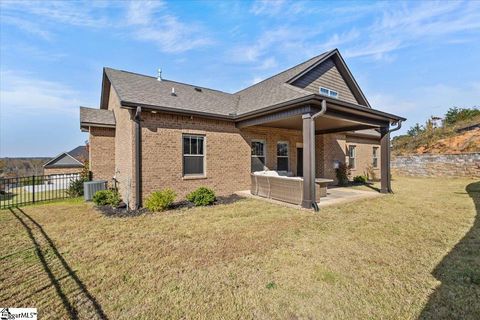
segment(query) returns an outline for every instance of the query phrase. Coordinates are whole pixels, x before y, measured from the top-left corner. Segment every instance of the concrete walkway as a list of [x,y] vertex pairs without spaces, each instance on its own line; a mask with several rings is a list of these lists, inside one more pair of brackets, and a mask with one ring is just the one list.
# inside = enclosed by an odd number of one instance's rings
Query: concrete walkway
[[[320,208],[328,206],[346,203],[369,198],[375,198],[384,195],[373,190],[371,191],[367,191],[344,187],[332,187],[327,189],[327,196],[321,198],[318,204]],[[243,197],[252,198],[268,202],[279,205],[299,209],[308,210],[310,209],[305,209],[300,206],[272,199],[262,197],[251,194],[249,190],[237,191],[236,194]]]

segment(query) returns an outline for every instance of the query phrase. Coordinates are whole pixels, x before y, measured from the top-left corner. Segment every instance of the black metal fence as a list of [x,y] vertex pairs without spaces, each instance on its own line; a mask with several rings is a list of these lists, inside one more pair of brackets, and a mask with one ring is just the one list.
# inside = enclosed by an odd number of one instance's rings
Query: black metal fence
[[0,178],[0,209],[4,209],[12,207],[16,207],[34,203],[68,198],[78,196],[78,185],[86,180],[81,173],[73,173],[69,174],[56,174],[9,178]]

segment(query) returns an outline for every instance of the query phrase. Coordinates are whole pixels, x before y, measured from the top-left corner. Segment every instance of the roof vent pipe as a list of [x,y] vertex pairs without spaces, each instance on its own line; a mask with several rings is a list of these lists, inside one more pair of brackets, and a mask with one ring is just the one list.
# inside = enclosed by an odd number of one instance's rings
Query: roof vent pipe
[[174,96],[176,96],[175,89],[176,88],[172,87],[171,95]]
[[157,80],[160,81],[162,81],[162,70],[160,68],[156,71],[158,72],[157,76]]

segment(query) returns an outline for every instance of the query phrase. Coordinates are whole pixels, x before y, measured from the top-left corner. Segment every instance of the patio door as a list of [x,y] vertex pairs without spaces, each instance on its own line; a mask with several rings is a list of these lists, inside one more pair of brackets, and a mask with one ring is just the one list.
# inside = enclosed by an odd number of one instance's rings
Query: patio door
[[303,148],[297,148],[297,176],[299,176],[303,177]]

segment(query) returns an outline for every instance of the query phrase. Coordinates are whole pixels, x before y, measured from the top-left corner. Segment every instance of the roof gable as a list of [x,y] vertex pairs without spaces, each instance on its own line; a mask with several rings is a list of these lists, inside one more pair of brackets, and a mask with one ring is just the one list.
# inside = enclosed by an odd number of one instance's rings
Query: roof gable
[[[308,76],[312,82],[313,81],[312,76],[317,78],[331,71],[329,75],[326,75],[325,84],[336,82],[347,96],[345,101],[365,106],[371,108],[369,103],[359,86],[345,62],[338,49],[335,49],[326,54],[323,59],[319,60],[308,68],[289,79],[288,83],[295,84],[300,87],[309,81]],[[346,87],[341,83],[337,75],[340,75]],[[351,93],[356,101],[348,99]],[[311,89],[316,88],[313,85]],[[318,89],[315,93],[318,93]]]
[[301,76],[291,83],[293,85],[311,92],[312,93],[321,93],[319,88],[325,88],[333,90],[338,93],[338,99],[348,102],[357,104],[361,104],[361,102],[357,100],[343,77],[340,73],[335,63],[332,58],[329,58]]
[[44,168],[55,168],[76,167],[83,167],[86,160],[88,160],[88,150],[86,146],[78,146],[70,151],[61,153],[44,164]]

